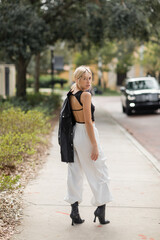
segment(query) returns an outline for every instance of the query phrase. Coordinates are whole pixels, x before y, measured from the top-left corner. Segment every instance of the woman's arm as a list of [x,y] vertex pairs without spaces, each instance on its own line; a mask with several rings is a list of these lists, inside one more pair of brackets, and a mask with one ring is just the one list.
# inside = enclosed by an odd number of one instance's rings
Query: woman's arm
[[85,123],[86,129],[92,145],[92,151],[91,156],[92,160],[97,160],[98,156],[98,148],[94,132],[93,125],[91,118],[91,94],[88,92],[83,92],[83,94],[81,96],[81,101],[83,105],[83,110]]

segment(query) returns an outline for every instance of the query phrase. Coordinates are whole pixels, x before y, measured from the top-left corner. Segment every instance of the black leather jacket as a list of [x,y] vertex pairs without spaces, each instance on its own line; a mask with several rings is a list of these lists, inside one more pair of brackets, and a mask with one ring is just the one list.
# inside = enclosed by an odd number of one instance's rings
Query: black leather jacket
[[70,90],[67,94],[67,96],[63,103],[59,118],[59,122],[58,137],[58,142],[60,146],[61,160],[63,162],[74,162],[74,158],[73,143],[73,126],[75,125],[75,121],[71,108],[69,98],[69,96],[72,94]]

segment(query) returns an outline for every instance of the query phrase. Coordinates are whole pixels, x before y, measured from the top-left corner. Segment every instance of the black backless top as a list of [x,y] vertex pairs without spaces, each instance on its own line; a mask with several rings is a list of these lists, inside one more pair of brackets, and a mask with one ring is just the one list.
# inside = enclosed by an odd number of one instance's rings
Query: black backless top
[[[79,91],[74,94],[72,92],[72,95],[76,97],[76,98],[82,107],[83,105],[80,100],[80,97],[83,92],[84,91],[79,90],[81,91]],[[91,117],[92,121],[95,121],[94,115],[95,107],[91,102]],[[84,109],[82,108],[77,110],[72,109],[72,111],[79,111]]]

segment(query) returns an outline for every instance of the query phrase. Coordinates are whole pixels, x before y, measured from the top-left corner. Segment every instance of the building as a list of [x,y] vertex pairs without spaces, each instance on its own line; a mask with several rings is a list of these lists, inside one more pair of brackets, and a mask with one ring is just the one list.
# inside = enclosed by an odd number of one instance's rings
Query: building
[[0,64],[0,96],[3,96],[1,97],[6,98],[8,96],[15,96],[16,88],[16,74],[15,65],[11,64]]

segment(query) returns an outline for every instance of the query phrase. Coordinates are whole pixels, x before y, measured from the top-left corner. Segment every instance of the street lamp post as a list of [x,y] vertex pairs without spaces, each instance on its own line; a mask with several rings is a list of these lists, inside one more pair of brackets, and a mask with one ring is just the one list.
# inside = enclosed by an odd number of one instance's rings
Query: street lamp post
[[101,86],[102,70],[102,61],[101,56],[99,56],[98,61],[98,85]]

